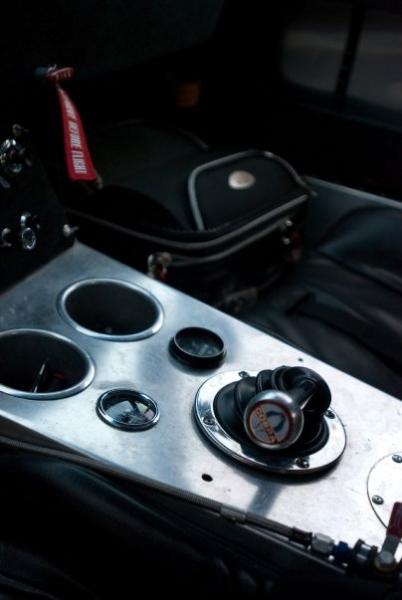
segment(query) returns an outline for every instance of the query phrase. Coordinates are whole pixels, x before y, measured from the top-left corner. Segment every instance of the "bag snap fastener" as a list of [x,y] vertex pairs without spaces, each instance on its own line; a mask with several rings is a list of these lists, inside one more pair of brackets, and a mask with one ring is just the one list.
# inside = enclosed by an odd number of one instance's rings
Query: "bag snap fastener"
[[240,190],[248,189],[254,185],[256,181],[255,176],[251,173],[247,171],[243,170],[237,170],[232,172],[229,176],[228,181],[229,186],[233,189]]

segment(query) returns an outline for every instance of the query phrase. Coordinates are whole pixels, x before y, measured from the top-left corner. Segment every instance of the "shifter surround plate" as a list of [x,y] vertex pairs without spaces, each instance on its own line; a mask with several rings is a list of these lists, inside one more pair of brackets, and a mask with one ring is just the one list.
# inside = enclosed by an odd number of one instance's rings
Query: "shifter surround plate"
[[346,446],[346,435],[344,427],[340,419],[332,409],[324,415],[329,434],[327,443],[318,451],[302,457],[286,457],[275,451],[267,452],[267,459],[263,460],[231,437],[220,424],[216,416],[214,408],[214,399],[221,388],[246,376],[256,376],[259,372],[243,372],[231,371],[217,374],[206,381],[199,389],[196,395],[194,407],[195,417],[198,424],[203,432],[214,445],[233,458],[249,466],[271,472],[284,474],[307,475],[329,468],[341,458]]

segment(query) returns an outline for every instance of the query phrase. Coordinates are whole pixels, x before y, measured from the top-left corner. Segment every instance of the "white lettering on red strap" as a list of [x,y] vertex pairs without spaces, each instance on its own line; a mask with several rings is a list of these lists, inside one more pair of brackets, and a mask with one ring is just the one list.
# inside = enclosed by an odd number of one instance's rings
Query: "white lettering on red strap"
[[97,174],[91,158],[85,134],[80,116],[73,102],[65,90],[58,85],[56,85],[57,92],[60,104],[63,128],[65,153],[68,173],[71,181],[93,181],[97,179]]

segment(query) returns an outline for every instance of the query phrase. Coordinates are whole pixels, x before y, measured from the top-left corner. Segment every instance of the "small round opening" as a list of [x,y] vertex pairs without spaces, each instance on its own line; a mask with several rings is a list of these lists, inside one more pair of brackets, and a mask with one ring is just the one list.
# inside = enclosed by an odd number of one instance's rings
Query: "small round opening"
[[83,333],[104,339],[115,340],[132,340],[141,339],[152,335],[160,329],[163,319],[162,309],[158,301],[148,292],[142,288],[122,281],[107,279],[93,279],[75,283],[63,292],[60,301],[60,308],[62,314],[70,324]]
[[0,333],[0,391],[20,397],[39,399],[54,399],[72,395],[82,390],[90,384],[94,376],[95,370],[90,357],[70,340],[56,334],[40,330],[22,329],[8,331]]
[[211,482],[213,481],[213,477],[210,475],[205,473],[203,474],[202,475],[202,479],[207,482]]

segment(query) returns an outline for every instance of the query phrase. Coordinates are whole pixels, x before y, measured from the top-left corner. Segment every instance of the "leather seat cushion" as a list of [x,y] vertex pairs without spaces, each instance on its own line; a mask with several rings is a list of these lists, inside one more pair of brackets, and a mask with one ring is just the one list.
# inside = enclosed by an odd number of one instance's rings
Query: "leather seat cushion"
[[254,305],[241,312],[240,318],[257,327],[280,337],[310,354],[356,377],[397,397],[402,398],[402,373],[400,353],[402,338],[402,266],[402,212],[397,209],[361,210],[343,219],[324,241],[295,267],[292,273],[274,289],[269,291]]

